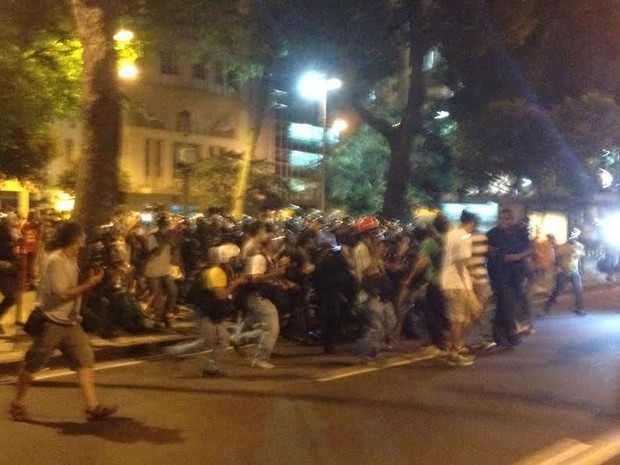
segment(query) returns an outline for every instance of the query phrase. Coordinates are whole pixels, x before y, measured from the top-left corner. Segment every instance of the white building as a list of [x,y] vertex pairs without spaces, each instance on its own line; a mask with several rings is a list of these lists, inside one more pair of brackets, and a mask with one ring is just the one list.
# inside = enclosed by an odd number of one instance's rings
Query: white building
[[[182,153],[191,153],[201,157],[217,156],[224,152],[245,153],[249,148],[251,121],[251,82],[238,83],[238,68],[226,58],[211,60],[211,65],[183,63],[175,52],[147,53],[138,65],[139,72],[135,79],[121,80],[121,90],[126,100],[124,104],[120,164],[121,169],[129,178],[130,186],[126,199],[129,208],[140,209],[147,204],[162,203],[169,208],[181,203],[182,187],[182,173],[177,164]],[[49,172],[51,184],[57,187],[59,176],[80,158],[81,126],[78,122],[63,121],[56,125],[63,155],[52,162]],[[266,119],[255,154],[257,159],[274,163],[275,143],[274,126],[271,118]]]

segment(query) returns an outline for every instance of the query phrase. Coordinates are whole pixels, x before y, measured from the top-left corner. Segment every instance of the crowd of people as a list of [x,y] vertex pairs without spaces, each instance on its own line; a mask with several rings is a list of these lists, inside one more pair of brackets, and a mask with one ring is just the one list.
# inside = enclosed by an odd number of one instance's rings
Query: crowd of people
[[[553,236],[533,237],[526,220],[516,221],[509,209],[501,209],[497,226],[485,233],[479,231],[479,217],[465,209],[454,226],[439,212],[430,222],[413,225],[381,221],[374,217],[334,218],[318,214],[301,215],[283,220],[268,217],[234,222],[220,215],[188,219],[156,209],[147,213],[118,215],[111,224],[100,227],[88,241],[79,226],[65,221],[47,227],[33,215],[20,225],[8,216],[0,221],[0,290],[4,295],[2,314],[16,301],[9,279],[21,290],[39,288],[37,307],[42,311],[45,331],[36,333],[18,382],[18,393],[10,408],[16,420],[27,418],[23,398],[34,373],[43,366],[55,348],[61,349],[78,373],[89,419],[102,419],[115,412],[115,408],[99,404],[94,389],[92,349],[86,348],[84,330],[112,338],[120,332],[171,331],[173,322],[189,307],[194,314],[199,334],[195,340],[165,348],[167,355],[183,355],[209,349],[202,376],[223,376],[220,363],[223,352],[231,345],[257,369],[275,368],[270,356],[281,337],[303,343],[320,343],[327,355],[353,346],[360,363],[369,363],[381,351],[397,347],[404,337],[426,338],[423,350],[451,366],[464,367],[475,363],[471,348],[515,347],[524,335],[534,333],[534,318],[549,314],[560,290],[570,281],[575,293],[575,312],[585,315],[579,262],[584,253],[575,229],[566,244],[556,245]],[[532,307],[532,295],[546,287],[549,299],[538,313]]]
[[[23,292],[35,290],[39,279],[40,262],[45,255],[42,244],[46,243],[56,226],[63,218],[61,214],[51,209],[34,210],[30,211],[26,218],[20,218],[14,207],[5,207],[0,212],[0,293],[4,296],[0,306],[0,320],[14,305],[17,310],[16,321],[18,325],[23,325],[27,313],[22,307],[21,296]],[[0,324],[0,336],[5,334],[4,328]]]

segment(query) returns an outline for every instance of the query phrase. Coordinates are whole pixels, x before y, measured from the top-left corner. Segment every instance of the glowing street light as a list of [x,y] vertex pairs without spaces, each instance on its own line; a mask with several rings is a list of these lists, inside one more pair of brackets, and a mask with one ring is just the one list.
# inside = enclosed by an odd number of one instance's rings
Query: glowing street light
[[298,89],[301,96],[307,99],[317,101],[319,105],[320,119],[323,131],[321,168],[320,210],[325,211],[326,172],[327,140],[327,103],[329,91],[338,90],[342,85],[342,81],[336,78],[328,78],[323,74],[315,71],[311,71],[304,74],[301,78],[298,85]]
[[[118,68],[118,76],[123,79],[133,79],[137,77],[138,73],[138,69],[135,65],[133,58],[125,57],[121,59]],[[123,57],[122,51],[127,49],[129,47],[128,43],[134,39],[134,34],[131,30],[120,29],[113,37],[117,44],[117,49],[121,55]]]
[[133,40],[134,36],[133,32],[128,30],[122,29],[117,32],[113,37],[115,41],[122,42],[127,42]]
[[326,98],[328,91],[337,90],[342,86],[342,81],[336,78],[326,78],[323,74],[313,71],[311,71],[304,74],[300,80],[298,88],[301,95],[306,99],[319,101]]
[[337,119],[333,122],[332,127],[333,131],[339,134],[343,132],[348,128],[348,124],[346,120],[342,119]]
[[136,66],[132,64],[124,64],[119,68],[118,72],[118,76],[124,79],[132,79],[136,78],[138,74],[138,70]]

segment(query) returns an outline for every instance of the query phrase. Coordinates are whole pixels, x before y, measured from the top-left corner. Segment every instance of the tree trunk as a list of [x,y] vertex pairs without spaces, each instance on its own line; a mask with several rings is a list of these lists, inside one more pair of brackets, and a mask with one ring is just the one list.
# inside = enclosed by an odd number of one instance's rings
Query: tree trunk
[[252,124],[247,149],[244,153],[235,191],[233,202],[232,216],[235,218],[241,218],[245,212],[247,199],[247,192],[251,175],[252,165],[267,111],[272,84],[273,62],[268,62],[265,67],[259,83],[257,87],[254,105],[251,106],[252,110]]
[[71,0],[79,37],[83,47],[83,59],[84,67],[81,114],[83,127],[83,143],[76,188],[76,200],[73,218],[82,223],[87,231],[110,220],[119,198],[119,156],[121,132],[121,110],[117,76],[117,55],[115,50],[113,37],[117,23],[117,18],[113,0]]
[[382,217],[386,219],[399,219],[403,220],[411,216],[408,207],[407,194],[410,183],[411,167],[410,161],[411,135],[400,131],[390,141],[390,152],[389,166],[386,175],[386,192],[385,190],[382,212]]
[[408,15],[409,34],[409,74],[407,100],[400,124],[387,136],[390,144],[391,153],[388,170],[386,176],[386,188],[381,216],[388,219],[408,219],[411,215],[411,206],[408,201],[408,192],[410,183],[411,171],[410,154],[414,137],[420,134],[423,130],[421,109],[426,99],[426,81],[423,69],[424,57],[428,49],[428,41],[424,31],[424,1],[412,1],[407,4],[406,11]]

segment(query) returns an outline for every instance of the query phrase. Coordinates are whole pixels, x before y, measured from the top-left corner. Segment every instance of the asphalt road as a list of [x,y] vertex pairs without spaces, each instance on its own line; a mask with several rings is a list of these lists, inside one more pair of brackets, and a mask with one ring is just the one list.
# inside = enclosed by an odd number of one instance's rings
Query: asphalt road
[[[201,379],[201,357],[176,361],[156,359],[107,361],[97,373],[102,399],[120,405],[119,417],[107,423],[88,424],[82,416],[79,393],[70,374],[55,370],[44,372],[28,399],[34,423],[20,424],[0,418],[0,464],[241,464],[332,465],[401,464],[440,465],[620,463],[620,417],[615,416],[620,378],[620,289],[611,289],[587,295],[586,304],[594,311],[582,318],[568,312],[566,305],[548,318],[537,322],[537,333],[527,337],[516,349],[479,353],[474,366],[454,369],[437,359],[424,359],[410,342],[399,352],[384,352],[374,365],[360,366],[346,353],[327,356],[320,354],[320,348],[279,344],[275,370],[254,370],[232,351],[225,356],[226,379]],[[0,402],[7,406],[13,386],[1,385]]]

